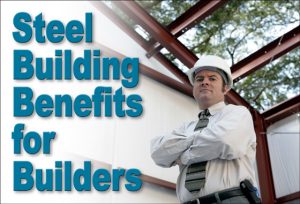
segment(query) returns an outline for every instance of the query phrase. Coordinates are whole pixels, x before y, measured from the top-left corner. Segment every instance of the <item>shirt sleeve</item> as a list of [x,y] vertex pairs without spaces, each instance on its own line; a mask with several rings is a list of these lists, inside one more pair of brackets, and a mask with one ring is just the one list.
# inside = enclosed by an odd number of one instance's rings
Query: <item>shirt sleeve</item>
[[239,158],[245,155],[249,149],[253,147],[253,143],[256,144],[256,140],[252,117],[250,113],[246,107],[238,106],[233,109],[222,114],[218,120],[210,122],[210,124],[200,132],[194,132],[194,139],[192,145],[181,155],[180,159],[182,164],[187,165],[198,162],[212,160],[217,158],[222,159],[230,160]]
[[185,125],[184,125],[180,128],[172,131],[171,133],[159,136],[152,139],[151,144],[151,156],[155,163],[160,166],[163,167],[170,167],[176,164],[176,160],[178,161],[180,157],[180,156],[184,151],[188,149],[193,142],[193,137],[192,135],[187,133]]

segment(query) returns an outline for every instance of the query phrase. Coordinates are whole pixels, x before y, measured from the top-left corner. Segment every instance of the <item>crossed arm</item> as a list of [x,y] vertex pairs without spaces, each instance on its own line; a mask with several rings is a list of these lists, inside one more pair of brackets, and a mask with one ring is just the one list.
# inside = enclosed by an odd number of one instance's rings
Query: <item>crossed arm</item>
[[185,126],[173,131],[169,134],[164,135],[154,138],[151,142],[151,156],[157,165],[164,167],[170,167],[176,164],[176,161],[182,154],[185,151],[192,145],[193,141],[193,136],[188,134],[185,130]]
[[178,163],[181,163],[187,165],[198,162],[211,160],[216,158],[230,160],[239,158],[246,154],[248,150],[255,141],[255,134],[251,115],[247,109],[241,106],[239,109],[235,110],[229,114],[222,115],[220,119],[215,121],[211,120],[208,126],[201,131],[195,132],[188,130],[187,126],[185,125],[169,134],[154,138],[151,143],[151,155],[156,164],[163,167],[169,167]]

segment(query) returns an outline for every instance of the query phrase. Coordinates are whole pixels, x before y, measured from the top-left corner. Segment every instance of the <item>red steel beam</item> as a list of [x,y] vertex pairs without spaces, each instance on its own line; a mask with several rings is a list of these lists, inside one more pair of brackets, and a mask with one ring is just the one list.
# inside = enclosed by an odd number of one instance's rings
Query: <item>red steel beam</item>
[[[72,158],[72,161],[80,162],[85,161],[92,161],[93,163],[93,167],[98,168],[104,168],[110,170],[112,169],[112,164],[105,162],[96,160],[83,156],[76,154],[71,153],[69,154],[68,155],[68,159]],[[142,174],[140,178],[141,178],[143,182],[151,183],[152,184],[167,188],[173,190],[177,189],[176,188],[176,184],[168,181],[157,178],[144,174]],[[123,167],[118,167],[121,168]]]
[[173,190],[176,190],[176,184],[165,180],[160,179],[150,176],[143,174],[141,175],[141,179],[145,182],[157,185],[163,187]]
[[267,140],[266,129],[264,121],[261,115],[256,111],[251,113],[253,118],[256,135],[257,142],[256,153],[256,160],[258,172],[259,182],[260,191],[262,202],[268,204],[275,203],[275,191],[274,187],[272,171]]
[[188,78],[186,74],[185,74],[176,66],[166,57],[161,53],[159,53],[155,56],[155,60],[156,59],[164,66],[173,74],[185,84],[190,85],[189,79]]
[[[215,0],[213,1],[200,1],[190,8],[184,13],[175,20],[168,25],[167,28],[171,34],[173,34],[177,38],[183,34],[188,30],[197,24],[202,20],[208,16],[213,12],[223,5],[229,1],[227,0]],[[151,57],[152,56],[159,52],[163,47],[163,46],[159,44],[152,41],[151,42],[152,46],[148,49],[147,57]]]
[[151,16],[146,12],[143,8],[133,1],[114,1],[113,3],[119,7],[122,10],[129,16],[142,26],[153,38],[160,43],[166,48],[187,67],[191,68],[198,59],[196,55],[188,49],[179,41],[165,28]]
[[91,1],[91,4],[95,7],[102,13],[112,21],[120,28],[126,33],[130,35],[137,43],[143,47],[143,48],[148,46],[147,42],[136,32],[129,26],[117,15],[104,3],[100,1]]
[[228,0],[216,0],[212,1],[200,1],[192,7],[189,9],[174,21],[168,25],[168,28],[172,34],[178,37],[195,25],[208,16],[220,7],[224,5],[224,4],[228,2]]
[[232,66],[231,68],[233,76],[234,82],[238,81],[244,77],[252,73],[270,62],[270,60],[274,60],[290,51],[291,50],[299,46],[300,46],[300,26],[298,26],[270,43],[244,59],[237,63]]
[[[92,1],[92,4],[101,12],[112,21],[120,28],[139,44],[141,46],[146,50],[148,46],[149,48],[149,42],[148,42],[143,38],[129,26],[118,16],[107,6],[102,2],[96,1],[98,2]],[[180,71],[175,65],[162,54],[160,53],[159,53],[154,57],[162,64],[173,74],[180,80],[185,84],[189,84],[189,80],[187,76]]]
[[293,114],[298,113],[300,112],[300,95],[294,97],[276,105],[268,110],[263,112],[262,115],[265,121],[267,126],[269,126],[275,122],[276,122]]
[[300,197],[300,191],[296,192],[282,197],[276,199],[276,204],[280,204],[287,203],[290,201],[296,200],[298,199],[299,201]]
[[140,70],[142,74],[159,82],[167,86],[184,94],[188,96],[193,97],[192,91],[192,87],[190,85],[184,84],[181,83],[165,75],[161,74],[161,73],[150,68],[145,65],[141,64],[140,65]]
[[254,111],[254,108],[244,99],[235,91],[232,88],[230,91],[226,93],[225,98],[225,99],[228,103],[238,105],[242,105],[246,107],[250,110],[253,109]]
[[[188,96],[193,97],[192,90],[192,86],[188,84],[184,84],[165,75],[141,63],[139,63],[139,70],[141,74],[161,83],[167,86]],[[93,43],[95,44],[97,48],[101,50],[103,56],[112,57],[117,57],[118,59],[122,59],[126,57],[122,54],[116,51],[111,49],[104,45],[99,43]]]

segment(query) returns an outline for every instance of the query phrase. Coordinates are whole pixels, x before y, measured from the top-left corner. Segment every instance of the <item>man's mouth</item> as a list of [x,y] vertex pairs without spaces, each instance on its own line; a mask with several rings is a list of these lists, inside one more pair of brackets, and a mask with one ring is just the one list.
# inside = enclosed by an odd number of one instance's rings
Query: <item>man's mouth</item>
[[204,92],[211,91],[209,89],[201,89],[200,92]]

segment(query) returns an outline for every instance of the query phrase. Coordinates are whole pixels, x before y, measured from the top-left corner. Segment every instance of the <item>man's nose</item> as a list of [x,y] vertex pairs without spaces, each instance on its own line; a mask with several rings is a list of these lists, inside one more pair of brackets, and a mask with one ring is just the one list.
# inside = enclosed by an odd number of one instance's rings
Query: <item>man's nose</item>
[[209,83],[209,82],[208,78],[204,78],[202,82],[201,83],[202,86],[210,84]]

